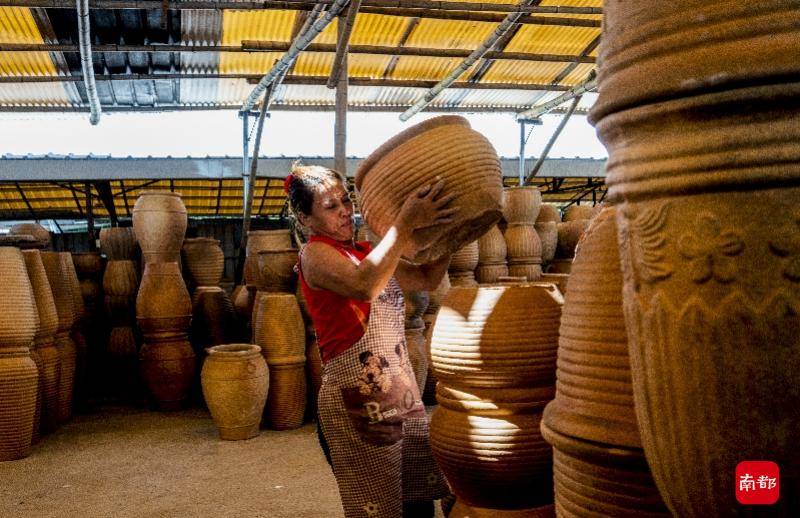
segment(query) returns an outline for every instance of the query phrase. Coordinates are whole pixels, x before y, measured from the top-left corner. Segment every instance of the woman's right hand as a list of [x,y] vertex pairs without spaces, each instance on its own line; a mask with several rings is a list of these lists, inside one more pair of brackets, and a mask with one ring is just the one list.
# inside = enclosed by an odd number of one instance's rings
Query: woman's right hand
[[452,216],[459,211],[459,207],[445,207],[456,197],[456,193],[442,194],[445,183],[440,179],[434,184],[423,187],[409,196],[403,204],[397,217],[396,224],[401,234],[410,235],[415,230],[435,225],[449,224],[453,221]]

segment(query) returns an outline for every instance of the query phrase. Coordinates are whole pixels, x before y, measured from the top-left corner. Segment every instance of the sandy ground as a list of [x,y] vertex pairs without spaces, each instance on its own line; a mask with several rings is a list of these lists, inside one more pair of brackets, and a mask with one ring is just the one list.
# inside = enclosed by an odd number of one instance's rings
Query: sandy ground
[[334,478],[317,443],[314,424],[290,431],[263,431],[259,437],[246,441],[228,442],[219,440],[214,425],[207,413],[199,409],[167,414],[129,408],[104,408],[100,413],[76,418],[34,446],[29,457],[19,461],[0,463],[0,516],[7,517],[262,517],[306,517],[335,518],[343,516]]

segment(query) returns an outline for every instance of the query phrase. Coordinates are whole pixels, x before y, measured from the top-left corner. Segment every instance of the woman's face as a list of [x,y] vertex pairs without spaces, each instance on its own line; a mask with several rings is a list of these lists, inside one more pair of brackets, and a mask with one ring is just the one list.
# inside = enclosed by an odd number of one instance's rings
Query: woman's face
[[353,237],[353,206],[347,191],[340,181],[320,187],[315,193],[310,215],[305,215],[300,221],[315,234],[329,237],[339,241],[350,241]]

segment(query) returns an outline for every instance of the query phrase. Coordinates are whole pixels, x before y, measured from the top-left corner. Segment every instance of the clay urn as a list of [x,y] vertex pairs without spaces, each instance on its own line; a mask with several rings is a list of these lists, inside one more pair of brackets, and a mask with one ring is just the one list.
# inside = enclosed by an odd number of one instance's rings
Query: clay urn
[[122,260],[132,260],[135,258],[136,246],[136,236],[132,227],[108,227],[100,230],[100,242],[101,250],[106,256],[109,261]]
[[258,291],[252,319],[256,344],[261,346],[263,354],[268,363],[272,364],[274,360],[282,358],[304,358],[305,344],[305,325],[294,293],[270,292]]
[[477,281],[481,284],[491,284],[497,282],[500,277],[509,276],[509,266],[505,262],[502,264],[480,264],[476,270],[475,275]]
[[195,379],[196,357],[186,337],[186,333],[168,332],[160,332],[149,335],[139,351],[139,364],[141,376],[149,393],[160,410],[165,411],[177,410],[183,407],[187,401],[192,384]]
[[550,222],[554,222],[558,223],[562,221],[561,215],[558,208],[554,205],[545,203],[543,203],[540,208],[538,216],[535,222],[538,223]]
[[595,215],[593,207],[588,205],[571,205],[565,210],[563,220],[565,222],[590,219]]
[[0,348],[29,348],[32,344],[37,330],[38,320],[38,311],[31,292],[31,286],[22,252],[18,248],[10,247],[0,247],[0,270],[3,274],[4,290],[4,296],[0,298]]
[[142,258],[145,263],[156,262],[179,262],[181,249],[187,226],[187,212],[179,194],[167,191],[143,191],[135,203],[132,213],[133,228],[142,253]]
[[533,225],[541,243],[541,259],[542,263],[546,264],[553,260],[555,256],[558,243],[558,231],[557,224],[551,221],[549,222],[541,222]]
[[525,223],[532,224],[536,222],[542,203],[542,198],[541,193],[537,187],[533,186],[521,186],[517,187],[507,187],[503,189],[503,218],[508,224],[521,223]]
[[136,300],[136,309],[137,323],[145,334],[169,331],[180,331],[187,332],[191,322],[192,312],[191,300],[177,263],[173,262],[166,263],[152,262],[146,265],[144,274]]
[[495,224],[484,234],[478,239],[479,257],[479,264],[498,264],[505,263],[507,254],[507,246],[502,231]]
[[217,239],[199,237],[198,238],[189,238],[184,240],[182,251],[184,262],[192,277],[196,286],[218,286],[221,280],[224,271],[225,263],[224,254]]
[[212,347],[207,350],[208,356],[202,368],[201,379],[203,395],[222,440],[238,440],[249,439],[258,435],[261,418],[266,401],[269,382],[269,371],[258,346],[249,344],[225,344]]
[[298,250],[293,248],[286,249],[264,250],[257,253],[258,261],[259,274],[257,286],[260,291],[283,292],[294,293],[296,289],[297,275],[294,270],[294,266],[298,263]]
[[245,284],[254,286],[258,283],[258,279],[260,275],[258,263],[258,252],[265,250],[282,250],[292,248],[291,231],[288,229],[278,229],[276,230],[261,230],[249,231],[247,234],[246,257],[244,269],[244,276]]
[[393,223],[406,199],[421,188],[436,182],[438,177],[445,182],[444,192],[456,195],[451,205],[460,209],[451,223],[433,226],[415,231],[414,238],[420,251],[412,259],[419,263],[431,262],[456,251],[466,244],[477,239],[501,218],[502,177],[499,160],[493,147],[485,137],[471,128],[467,120],[459,116],[440,116],[425,121],[407,129],[392,138],[376,150],[359,165],[355,179],[362,214],[370,229],[382,238]]
[[270,381],[267,401],[264,412],[264,422],[270,429],[279,430],[285,430],[297,428],[302,425],[305,412],[307,393],[305,365],[305,356],[300,360],[290,357],[283,358],[279,360],[273,359],[269,362]]

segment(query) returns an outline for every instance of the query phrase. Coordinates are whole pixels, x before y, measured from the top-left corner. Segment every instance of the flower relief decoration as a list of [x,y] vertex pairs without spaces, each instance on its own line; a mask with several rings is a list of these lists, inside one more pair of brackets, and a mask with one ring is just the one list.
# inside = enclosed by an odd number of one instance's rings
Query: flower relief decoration
[[783,271],[783,276],[793,282],[800,282],[800,212],[794,214],[794,225],[786,225],[780,228],[777,233],[778,237],[770,241],[769,245],[772,252],[781,257],[789,259]]
[[738,272],[738,267],[734,258],[741,253],[744,248],[744,244],[738,232],[730,229],[723,230],[718,218],[709,213],[701,213],[695,226],[696,231],[688,231],[682,234],[678,241],[678,250],[683,257],[689,260],[689,270],[692,280],[696,283],[701,284],[713,279],[721,283],[729,283],[734,280]]

